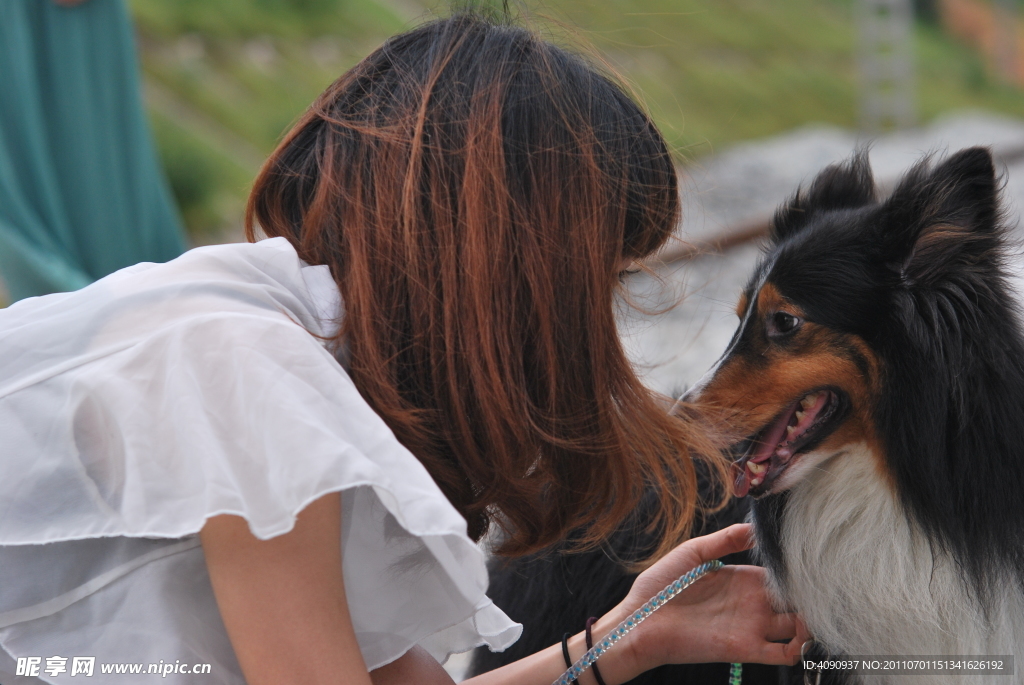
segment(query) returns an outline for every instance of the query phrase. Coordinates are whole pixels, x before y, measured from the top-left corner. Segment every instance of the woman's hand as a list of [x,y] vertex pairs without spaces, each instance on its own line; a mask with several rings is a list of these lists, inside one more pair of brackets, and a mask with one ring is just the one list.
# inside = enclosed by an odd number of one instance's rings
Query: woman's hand
[[[621,647],[630,652],[639,672],[667,663],[718,662],[749,662],[771,664],[793,664],[799,656],[801,645],[811,637],[794,613],[775,613],[765,587],[766,573],[762,568],[750,566],[728,566],[705,576],[657,611],[623,640]],[[750,524],[739,524],[682,544],[638,577],[626,598],[608,616],[614,623],[602,619],[602,627],[609,630],[680,576],[702,563],[751,548],[752,544]]]
[[[671,663],[748,662],[782,665],[795,663],[799,657],[801,645],[810,637],[795,614],[774,612],[765,587],[765,570],[750,566],[727,566],[703,577],[648,618],[598,661],[598,666],[607,685],[619,685],[652,668]],[[751,548],[750,526],[744,523],[683,543],[638,577],[626,598],[593,626],[593,638],[598,641],[670,583],[699,564]],[[566,668],[559,644],[469,681],[463,685],[542,685],[556,679]],[[579,659],[586,650],[583,633],[570,637],[567,644],[572,661]],[[597,685],[592,671],[587,670],[578,679],[579,685]]]

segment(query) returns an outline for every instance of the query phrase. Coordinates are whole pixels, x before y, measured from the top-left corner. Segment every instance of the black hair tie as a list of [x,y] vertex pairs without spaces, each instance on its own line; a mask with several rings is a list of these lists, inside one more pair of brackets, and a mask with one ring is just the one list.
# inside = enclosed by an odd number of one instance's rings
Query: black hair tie
[[[594,623],[598,620],[597,617],[591,617],[586,621],[585,628],[585,639],[588,652],[593,648],[592,627]],[[595,679],[599,685],[606,685],[598,669],[596,660],[591,667]]]
[[[570,633],[566,632],[563,636],[561,644],[562,652],[567,668],[572,668],[573,664],[569,652],[567,642],[570,636]],[[571,681],[572,685],[577,685],[576,678]]]

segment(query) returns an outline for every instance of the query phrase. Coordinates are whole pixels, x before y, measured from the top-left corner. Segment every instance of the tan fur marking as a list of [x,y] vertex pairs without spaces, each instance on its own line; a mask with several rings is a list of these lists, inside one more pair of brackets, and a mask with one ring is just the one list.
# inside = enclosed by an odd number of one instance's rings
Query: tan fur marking
[[972,252],[961,248],[971,241],[985,240],[984,236],[973,233],[968,227],[943,223],[928,227],[921,234],[903,265],[904,272],[911,278],[926,281],[942,273],[944,265],[954,260],[967,261]]
[[749,302],[747,294],[744,291],[740,296],[736,306],[736,313],[739,318],[742,319],[746,311]]
[[[705,414],[719,425],[731,441],[736,442],[760,431],[777,415],[805,394],[823,386],[833,386],[841,389],[850,397],[851,410],[844,423],[822,443],[821,448],[838,451],[847,445],[866,442],[880,471],[890,477],[884,465],[884,452],[874,421],[874,411],[880,392],[881,362],[863,339],[806,320],[800,330],[783,345],[774,343],[763,333],[740,354],[733,354],[722,363],[697,400]],[[772,284],[768,283],[762,287],[757,300],[756,320],[750,324],[765,332],[769,317],[781,310],[804,318],[803,311],[784,298]],[[870,377],[866,377],[847,352],[850,347],[856,350],[868,363]]]
[[[875,461],[875,466],[879,473],[895,487],[891,474],[886,465],[884,448],[874,421],[874,410],[881,393],[881,362],[864,340],[858,336],[846,334],[844,343],[854,347],[868,362],[871,379],[866,379],[861,376],[859,369],[854,368],[857,378],[851,378],[849,389],[841,385],[850,396],[852,407],[851,415],[856,421],[849,420],[837,430],[833,437],[844,443],[853,443],[859,440],[866,444]],[[856,388],[857,394],[851,391]]]
[[764,284],[758,293],[757,306],[758,315],[764,318],[776,312],[781,310],[800,317],[805,316],[802,310],[784,297],[773,284],[769,282]]

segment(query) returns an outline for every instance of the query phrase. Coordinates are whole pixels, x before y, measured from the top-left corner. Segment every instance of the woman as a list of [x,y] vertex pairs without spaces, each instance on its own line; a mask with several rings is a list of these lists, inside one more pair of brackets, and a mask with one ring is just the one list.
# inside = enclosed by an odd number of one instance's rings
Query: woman
[[[465,14],[431,23],[392,39],[330,87],[283,141],[255,183],[247,217],[250,240],[258,226],[271,240],[195,250],[168,264],[134,266],[76,293],[21,303],[0,314],[0,493],[5,513],[0,519],[0,643],[9,667],[29,669],[29,656],[92,654],[98,663],[155,663],[180,682],[267,683],[450,683],[438,661],[482,643],[502,650],[521,630],[488,601],[482,553],[474,543],[495,528],[499,554],[524,554],[582,529],[584,543],[604,538],[651,487],[660,493],[665,556],[642,575],[627,600],[594,627],[601,634],[691,566],[748,547],[748,531],[740,526],[672,548],[687,532],[696,503],[692,454],[713,454],[694,426],[665,414],[661,402],[636,379],[617,339],[612,301],[621,271],[668,239],[680,212],[673,165],[662,138],[634,102],[584,62],[520,29]],[[731,566],[696,584],[599,662],[608,685],[658,664],[696,659],[792,663],[799,640],[794,616],[771,611],[758,569]],[[561,645],[476,679],[482,683],[551,683],[565,668]],[[582,632],[564,645],[573,659],[585,652]],[[722,462],[706,456],[709,472],[722,477]],[[212,666],[203,681],[192,672],[196,664]]]

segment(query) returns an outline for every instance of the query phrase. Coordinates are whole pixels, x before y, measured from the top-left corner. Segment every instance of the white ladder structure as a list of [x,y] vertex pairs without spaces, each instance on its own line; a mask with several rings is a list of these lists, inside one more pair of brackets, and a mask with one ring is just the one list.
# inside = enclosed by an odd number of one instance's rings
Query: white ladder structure
[[861,127],[866,133],[875,134],[886,130],[910,127],[915,124],[913,50],[914,31],[912,0],[856,0],[855,4],[859,34],[859,63],[862,82],[861,113]]
[[1018,71],[1018,0],[995,0],[993,4],[993,20],[996,32],[994,60],[998,76],[1007,85],[1020,86],[1020,79]]

